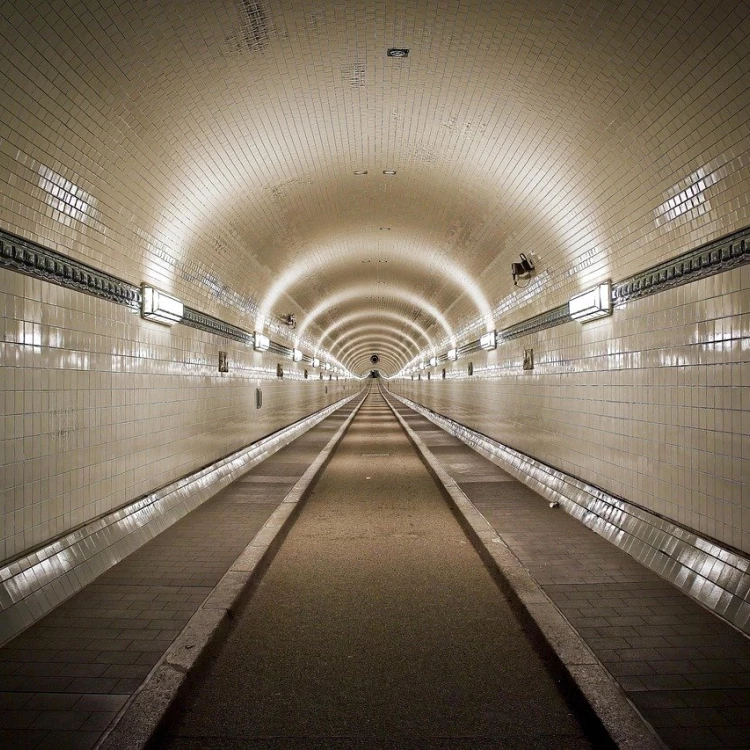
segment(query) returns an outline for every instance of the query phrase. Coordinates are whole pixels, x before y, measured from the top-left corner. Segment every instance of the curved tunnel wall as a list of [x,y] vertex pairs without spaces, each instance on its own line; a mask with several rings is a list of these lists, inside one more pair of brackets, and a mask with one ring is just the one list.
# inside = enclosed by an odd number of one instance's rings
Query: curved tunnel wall
[[[723,543],[750,552],[750,512],[747,495],[750,478],[750,351],[750,265],[617,307],[612,317],[582,325],[574,321],[498,345],[496,352],[477,351],[428,370],[419,379],[408,377],[389,380],[388,388],[522,452]],[[533,349],[533,370],[524,370],[524,353]],[[473,363],[473,376],[468,377],[468,362]]]
[[[650,3],[647,12],[615,1],[595,15],[589,7],[533,3],[522,12],[505,3],[466,2],[447,7],[404,0],[400,25],[387,22],[388,34],[403,34],[414,48],[406,69],[388,68],[383,61],[384,15],[365,0],[353,0],[344,19],[326,2],[313,14],[295,13],[295,3],[266,4],[265,41],[243,43],[237,3],[185,1],[178,6],[121,6],[91,1],[78,15],[72,3],[4,3],[0,8],[3,107],[0,111],[0,227],[136,283],[145,280],[180,296],[187,304],[251,330],[260,306],[281,275],[296,279],[293,294],[281,293],[273,315],[294,311],[301,324],[322,299],[342,299],[309,325],[311,341],[338,320],[367,308],[408,316],[443,350],[449,333],[413,300],[426,300],[444,314],[460,345],[486,327],[472,287],[490,302],[495,325],[501,328],[566,302],[570,295],[606,277],[617,279],[750,224],[749,58],[744,51],[750,20],[744,2]],[[391,382],[409,396],[522,450],[735,546],[750,552],[748,354],[748,267],[628,304],[608,322],[563,326],[473,356],[474,378],[462,378],[464,359],[447,381]],[[11,557],[341,396],[318,381],[275,380],[275,359],[196,331],[159,329],[108,303],[0,269],[3,311],[2,558]],[[534,254],[538,271],[526,289],[513,288],[508,268],[521,251]],[[233,370],[222,378],[214,368],[218,350],[228,351]],[[519,369],[523,348],[534,348],[535,370]],[[534,18],[537,54],[527,54],[528,18]],[[364,372],[371,351],[363,350],[350,369]],[[264,409],[254,412],[254,388],[264,386]],[[393,181],[381,172],[397,166]]]

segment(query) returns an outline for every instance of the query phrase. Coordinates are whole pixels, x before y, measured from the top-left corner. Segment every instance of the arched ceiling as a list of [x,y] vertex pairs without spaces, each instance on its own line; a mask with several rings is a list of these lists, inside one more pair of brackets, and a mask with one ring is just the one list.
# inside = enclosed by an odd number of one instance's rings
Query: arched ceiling
[[[365,371],[372,352],[381,354],[384,371],[396,371],[417,347],[431,353],[556,305],[593,281],[626,274],[738,227],[748,216],[724,206],[748,181],[748,56],[742,51],[750,29],[748,4],[742,1],[542,0],[492,2],[488,0],[183,0],[161,3],[54,0],[46,3],[6,2],[1,4],[4,92],[15,105],[2,113],[4,163],[23,210],[1,209],[7,227],[130,277],[135,273],[215,315],[292,340],[311,354],[325,347],[355,372]],[[53,174],[75,185],[87,207],[82,216],[53,225],[33,219],[51,210],[41,176]],[[536,297],[519,295],[507,271],[520,252],[534,255],[540,272]],[[700,201],[679,212],[663,208],[700,184]],[[294,311],[300,324],[292,333],[278,324],[279,315]],[[410,49],[406,59],[386,56],[390,47]]]

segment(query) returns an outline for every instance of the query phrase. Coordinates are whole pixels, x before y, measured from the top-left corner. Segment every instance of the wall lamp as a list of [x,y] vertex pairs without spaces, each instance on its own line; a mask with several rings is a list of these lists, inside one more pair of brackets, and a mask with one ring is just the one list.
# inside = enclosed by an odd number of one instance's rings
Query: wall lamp
[[303,354],[301,350],[294,348],[292,351],[292,360],[295,362],[299,362],[303,359]]
[[142,301],[141,314],[144,319],[151,320],[162,324],[171,326],[183,319],[184,311],[184,305],[180,300],[143,283],[141,288],[142,294]]
[[254,349],[257,351],[267,351],[270,347],[270,341],[269,337],[262,334],[256,331],[254,334]]
[[421,362],[419,365],[419,369],[421,370],[425,370],[427,366],[428,365],[424,362]]
[[518,286],[518,279],[529,279],[534,271],[535,267],[534,264],[525,254],[521,253],[520,256],[520,262],[513,262],[511,265],[512,276],[514,285]]
[[325,370],[330,371],[331,369],[331,364],[329,363],[325,363],[324,368]]
[[483,334],[480,338],[480,347],[485,350],[493,350],[497,348],[496,331],[494,330]]
[[451,361],[456,361],[458,357],[458,353],[456,348],[451,348],[453,349],[448,350],[447,355],[446,354],[448,360]]
[[584,322],[612,315],[611,284],[609,280],[594,288],[586,291],[571,298],[569,302],[569,312],[572,319]]
[[434,356],[430,358],[429,363],[430,367],[435,367],[437,364],[437,357]]
[[316,357],[315,356],[312,360],[312,367],[317,368],[321,367],[320,366],[320,359]]

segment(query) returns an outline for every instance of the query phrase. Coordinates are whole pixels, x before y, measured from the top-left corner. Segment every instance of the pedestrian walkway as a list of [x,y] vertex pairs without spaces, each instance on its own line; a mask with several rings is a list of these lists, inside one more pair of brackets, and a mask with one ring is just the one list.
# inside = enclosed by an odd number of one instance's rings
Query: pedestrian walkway
[[[606,747],[599,724],[574,700],[545,645],[506,602],[381,396],[374,391],[352,423],[298,519],[208,672],[198,676],[196,689],[164,727],[159,742],[184,750],[200,747],[394,747]],[[226,571],[357,405],[357,398],[229,486],[0,650],[0,748],[92,748]],[[411,409],[390,398],[391,404],[436,456],[671,748],[750,747],[750,640],[615,547]]]
[[0,748],[20,750],[27,748],[84,749],[93,747],[216,584],[360,401],[354,399],[118,564],[0,650]]
[[545,500],[500,468],[391,396],[390,403],[421,439],[595,653],[670,748],[750,747],[750,639],[557,507],[551,509]]
[[566,748],[607,747],[598,722],[588,714],[574,714],[543,656],[545,649],[528,634],[457,522],[443,496],[382,397],[375,391],[365,402],[316,485],[300,515],[224,644],[157,740],[158,747],[187,748]]

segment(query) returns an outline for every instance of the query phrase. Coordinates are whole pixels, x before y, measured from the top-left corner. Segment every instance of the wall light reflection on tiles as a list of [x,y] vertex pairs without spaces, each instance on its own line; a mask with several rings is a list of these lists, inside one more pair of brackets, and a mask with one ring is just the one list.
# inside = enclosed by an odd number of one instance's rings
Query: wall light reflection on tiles
[[680,189],[680,183],[671,190],[679,190],[654,210],[654,223],[658,227],[687,214],[694,218],[703,214],[710,210],[711,206],[704,194],[706,190],[720,179],[720,175],[716,172],[706,173],[706,169],[702,168],[688,177],[688,186]]
[[80,187],[48,167],[40,165],[38,172],[40,177],[39,182],[40,187],[46,192],[45,200],[56,212],[55,216],[56,220],[69,227],[74,221],[85,223],[92,212],[94,201],[91,195]]

